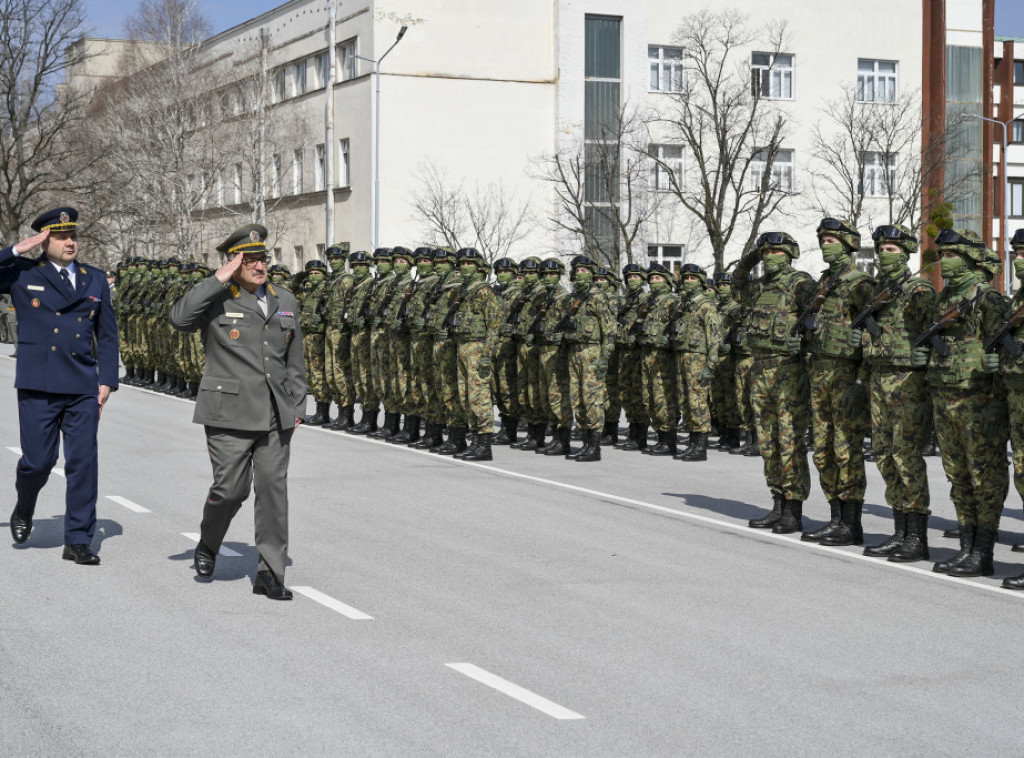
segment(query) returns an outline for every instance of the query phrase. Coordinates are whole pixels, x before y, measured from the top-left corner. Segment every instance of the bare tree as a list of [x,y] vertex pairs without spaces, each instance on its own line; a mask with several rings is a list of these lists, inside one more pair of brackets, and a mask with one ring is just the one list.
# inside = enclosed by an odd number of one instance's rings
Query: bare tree
[[0,235],[8,242],[38,209],[42,200],[64,197],[85,187],[87,168],[99,158],[88,151],[78,150],[71,138],[85,121],[86,95],[59,85],[68,68],[78,62],[72,43],[84,33],[84,10],[82,0],[0,0],[0,198]]
[[535,176],[553,186],[557,200],[548,216],[549,226],[558,239],[558,250],[577,249],[611,269],[617,269],[622,262],[631,263],[638,259],[637,245],[657,212],[662,196],[650,190],[650,160],[648,154],[649,137],[645,117],[627,102],[619,107],[608,121],[596,125],[589,140],[577,127],[566,128],[567,136],[554,154],[541,157],[535,163]]
[[[822,213],[842,215],[856,227],[863,219],[869,226],[881,223],[903,224],[916,231],[921,227],[922,187],[933,185],[944,175],[949,151],[956,151],[964,138],[964,129],[969,123],[966,113],[950,113],[945,126],[929,144],[922,144],[920,92],[902,92],[885,101],[865,101],[857,84],[845,85],[839,97],[823,104],[823,119],[813,126],[811,154],[818,165],[811,173],[815,201]],[[954,202],[969,192],[976,174],[945,176],[943,196],[946,201]]]
[[[786,135],[787,118],[772,99],[771,76],[788,44],[785,23],[773,23],[763,30],[753,28],[746,16],[734,10],[703,10],[684,18],[674,39],[685,49],[681,91],[673,98],[672,107],[655,120],[659,128],[667,129],[669,143],[683,145],[686,164],[684,170],[653,155],[673,194],[702,224],[713,253],[716,269],[723,269],[725,251],[737,234],[744,235],[741,246],[744,251],[754,242],[764,222],[779,210],[784,200],[794,193],[791,176],[775,165]],[[757,43],[766,59],[769,88],[766,98],[760,77],[751,80],[750,48]]]
[[427,241],[431,244],[442,244],[455,249],[468,246],[477,248],[488,262],[509,256],[518,243],[528,235],[531,215],[529,204],[521,201],[499,181],[466,189],[465,183],[453,184],[436,164],[428,163],[421,168],[417,183],[420,189],[413,195],[412,202],[415,217],[422,222]]

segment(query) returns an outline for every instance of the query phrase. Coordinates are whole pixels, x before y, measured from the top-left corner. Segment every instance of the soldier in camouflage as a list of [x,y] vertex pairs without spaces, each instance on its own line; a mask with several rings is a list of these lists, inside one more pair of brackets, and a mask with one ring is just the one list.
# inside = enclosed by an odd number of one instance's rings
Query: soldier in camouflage
[[710,390],[722,340],[721,324],[716,297],[708,286],[706,272],[695,264],[689,263],[683,265],[679,272],[680,296],[670,328],[670,345],[675,355],[679,407],[682,412],[684,422],[689,430],[689,445],[675,455],[676,459],[691,462],[706,461],[708,438],[711,431]]
[[371,257],[366,251],[357,251],[349,256],[348,262],[354,278],[352,291],[346,316],[346,323],[351,334],[352,374],[355,394],[361,401],[361,420],[346,431],[353,434],[366,435],[375,433],[378,429],[378,418],[380,399],[373,384],[371,362],[372,296],[377,283],[370,271]]
[[645,292],[644,287],[647,281],[647,271],[638,264],[632,263],[624,266],[622,270],[626,293],[619,307],[617,318],[619,329],[619,343],[617,348],[620,404],[625,411],[628,428],[626,438],[614,446],[620,449],[629,451],[647,448],[647,433],[650,421],[644,399],[642,372],[642,349],[638,342],[638,317],[645,301],[652,296]]
[[642,446],[641,452],[656,456],[668,456],[677,454],[676,429],[678,414],[678,396],[675,361],[670,342],[669,325],[678,306],[678,297],[672,290],[673,274],[664,265],[655,262],[650,264],[647,272],[650,295],[641,307],[636,320],[637,343],[641,349],[641,380],[644,405],[658,438],[655,447]]
[[831,545],[863,545],[862,513],[866,484],[863,443],[870,426],[868,367],[863,363],[860,341],[853,338],[852,321],[870,301],[875,284],[871,277],[856,267],[854,257],[860,247],[860,234],[847,221],[826,217],[819,224],[817,235],[824,259],[829,267],[819,280],[819,291],[826,294],[815,317],[815,326],[804,332],[810,355],[809,373],[814,447],[813,459],[819,474],[819,481],[830,507],[830,521],[820,529],[802,534],[802,540]]
[[386,439],[398,433],[401,415],[395,404],[395,394],[392,384],[391,334],[385,325],[385,315],[400,283],[400,277],[393,271],[393,259],[391,250],[387,248],[377,248],[373,255],[376,268],[376,278],[370,300],[370,356],[371,378],[375,395],[384,404],[384,421],[379,430],[371,436]]
[[960,549],[952,559],[934,564],[933,571],[959,577],[987,576],[994,573],[993,551],[1008,484],[1005,444],[1008,409],[993,387],[993,374],[999,370],[999,356],[985,351],[985,344],[1007,319],[1007,304],[1001,295],[986,282],[977,265],[984,260],[984,246],[973,232],[944,230],[936,237],[942,276],[947,284],[937,299],[931,316],[936,328],[933,338],[912,350],[914,367],[927,366],[927,380],[934,397],[934,420],[943,466],[949,482],[960,529]]
[[458,353],[456,341],[450,330],[450,323],[460,306],[459,300],[462,292],[462,274],[457,265],[461,258],[460,254],[447,251],[442,255],[435,249],[435,266],[442,278],[430,315],[426,320],[426,329],[433,339],[435,382],[439,395],[439,415],[442,423],[448,425],[448,437],[443,444],[428,449],[442,455],[454,455],[467,450],[468,423],[465,409],[460,401],[458,379]]
[[436,405],[437,393],[433,363],[433,340],[426,330],[426,312],[433,304],[441,277],[434,269],[434,251],[427,247],[419,247],[414,252],[417,277],[414,291],[406,307],[404,324],[409,334],[410,346],[409,413],[417,418],[414,426],[418,428],[420,418],[425,423],[425,432],[422,438],[414,439],[411,432],[407,446],[425,449],[442,444],[443,423],[438,422],[439,416],[432,411]]
[[292,276],[288,267],[282,264],[274,264],[268,268],[268,278],[271,283],[278,287],[289,288]]
[[554,456],[563,456],[570,453],[570,431],[572,423],[567,352],[563,343],[564,330],[559,327],[570,299],[569,294],[561,287],[561,278],[565,268],[562,262],[553,258],[543,260],[540,269],[541,281],[547,289],[545,299],[538,309],[533,329],[539,353],[539,389],[548,423],[556,427],[551,442],[535,449],[534,453]]
[[618,325],[618,317],[623,298],[619,291],[621,283],[614,271],[598,266],[595,282],[608,298],[612,315],[616,320],[605,381],[607,398],[604,413],[604,423],[600,438],[600,446],[615,446],[618,442],[618,425],[622,411],[619,376],[620,354],[618,347],[620,332]]
[[325,334],[326,330],[325,311],[325,299],[327,280],[327,266],[321,260],[311,260],[305,264],[304,271],[306,275],[304,285],[297,294],[297,299],[300,310],[299,320],[303,338],[303,348],[309,388],[315,402],[315,413],[305,419],[305,423],[312,425],[329,425],[329,408],[332,395],[327,384],[325,372]]
[[492,266],[496,279],[492,289],[498,297],[503,310],[503,323],[500,330],[492,380],[492,390],[501,421],[501,430],[491,441],[497,445],[511,445],[517,441],[517,429],[519,421],[524,415],[520,400],[517,345],[514,336],[515,325],[510,320],[519,315],[529,292],[516,278],[518,266],[511,258],[500,258]]
[[542,391],[540,365],[540,350],[533,327],[537,320],[539,312],[548,298],[548,289],[540,280],[541,259],[531,256],[521,262],[519,268],[522,278],[522,302],[515,305],[520,312],[511,314],[512,335],[516,346],[517,356],[517,371],[519,379],[519,401],[527,427],[526,438],[520,442],[512,443],[511,447],[532,452],[544,445],[545,429],[548,422],[546,392]]
[[[814,296],[816,286],[809,275],[792,268],[791,261],[800,256],[799,244],[784,232],[768,232],[760,235],[754,248],[741,258],[733,276],[734,296],[751,310],[748,338],[753,356],[751,398],[766,481],[773,498],[773,508],[764,518],[749,520],[750,528],[771,528],[774,533],[786,534],[802,531],[802,505],[811,491],[805,437],[809,422],[808,386],[801,337],[795,333],[798,319]],[[750,280],[750,271],[761,261],[766,272],[760,280]]]
[[390,394],[385,397],[385,411],[390,406],[395,409],[395,413],[405,417],[401,430],[388,437],[386,441],[396,444],[405,444],[419,440],[419,417],[412,405],[411,335],[407,319],[409,303],[415,293],[416,285],[411,269],[415,259],[414,253],[403,246],[392,249],[393,267],[398,280],[384,314],[384,327],[387,331],[390,348],[388,373],[391,379],[388,385]]
[[733,349],[742,309],[732,296],[732,278],[730,273],[722,271],[715,274],[714,285],[722,334],[718,362],[714,367],[714,376],[711,388],[711,399],[713,414],[723,426],[718,444],[718,449],[732,451],[741,447],[740,431],[744,423],[737,396],[737,355]]
[[325,290],[325,375],[326,383],[339,409],[337,419],[328,427],[333,431],[342,431],[354,425],[354,412],[355,392],[352,374],[351,333],[345,319],[354,287],[354,276],[347,271],[345,266],[348,255],[348,246],[335,244],[327,248],[326,255],[331,271]]
[[[1022,285],[1011,300],[1009,308],[1011,314],[1007,337],[1000,341],[992,348],[1000,358],[1000,370],[1002,383],[1007,393],[1010,439],[1012,449],[1013,481],[1019,496],[1024,500],[1024,350],[1022,346],[1024,342],[1024,229],[1017,229],[1010,241],[1014,255],[1012,261],[1014,275]],[[1024,574],[1003,580],[1002,586],[1007,589],[1024,590]],[[1016,544],[1011,548],[1015,552],[1024,552],[1024,545]]]

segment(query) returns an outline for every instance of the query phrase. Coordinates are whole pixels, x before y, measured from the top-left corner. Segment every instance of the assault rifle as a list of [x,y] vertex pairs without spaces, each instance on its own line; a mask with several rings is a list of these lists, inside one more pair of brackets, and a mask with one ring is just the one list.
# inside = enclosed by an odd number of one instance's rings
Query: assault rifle
[[644,335],[645,327],[645,321],[651,310],[657,297],[655,293],[649,293],[645,300],[638,309],[636,318],[628,333],[632,336],[641,337]]
[[377,311],[376,316],[376,321],[382,321],[386,314],[387,310],[397,291],[400,281],[400,277],[396,274],[392,282],[388,285],[388,289]]
[[469,283],[463,283],[454,297],[441,325],[441,329],[446,330],[451,328],[457,325],[456,317],[457,313],[468,294]]
[[505,323],[509,325],[515,326],[521,323],[521,313],[526,304],[529,299],[529,293],[524,291],[521,297],[516,300],[515,305],[511,308],[507,317]]
[[960,301],[945,313],[915,340],[915,348],[922,347],[930,343],[931,347],[941,356],[946,358],[950,353],[950,349],[938,336],[940,332],[950,327],[963,316],[968,314],[976,305],[980,295],[968,300]]
[[586,303],[590,296],[589,289],[588,291],[573,298],[573,299],[565,313],[555,326],[553,331],[570,334],[575,333],[577,326],[575,317],[583,305]]
[[880,336],[882,332],[881,328],[873,318],[874,314],[886,305],[902,294],[902,288],[912,275],[908,269],[904,269],[904,274],[882,289],[872,300],[853,320],[850,328],[855,329],[863,328],[876,338]]
[[408,306],[415,292],[416,288],[414,283],[410,282],[397,311],[397,321],[401,324],[407,316],[408,310]]
[[827,298],[838,282],[829,271],[810,303],[800,316],[797,322],[791,329],[791,336],[796,337],[808,331],[816,331],[819,325],[817,315]]
[[530,333],[540,335],[540,331],[541,325],[549,310],[553,301],[552,293],[548,292],[547,296],[540,308],[530,327]]
[[985,343],[984,348],[986,353],[993,353],[1000,349],[1001,344],[1013,357],[1018,358],[1024,353],[1024,347],[1009,333],[1024,323],[1024,304],[1014,311],[1002,326]]

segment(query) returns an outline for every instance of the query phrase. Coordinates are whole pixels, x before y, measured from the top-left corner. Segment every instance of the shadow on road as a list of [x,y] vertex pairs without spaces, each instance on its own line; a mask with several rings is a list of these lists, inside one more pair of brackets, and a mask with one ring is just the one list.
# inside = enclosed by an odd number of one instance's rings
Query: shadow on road
[[[248,578],[251,582],[255,580],[259,555],[258,550],[255,546],[236,542],[224,542],[222,546],[241,554],[238,556],[230,556],[218,555],[212,580],[227,581],[235,581]],[[168,556],[168,560],[175,561],[187,561],[191,571],[195,548],[193,547],[181,553]],[[212,581],[195,576],[195,581],[199,583],[206,583]],[[289,557],[285,566],[291,566],[293,562]]]
[[[12,546],[17,550],[62,548],[64,544],[64,515],[60,514],[45,518],[34,518],[32,531],[27,543]],[[93,548],[99,553],[104,541],[112,537],[123,535],[123,526],[119,523],[109,519],[98,519],[96,530],[92,543]],[[2,523],[0,527],[9,528],[10,524],[6,521]]]

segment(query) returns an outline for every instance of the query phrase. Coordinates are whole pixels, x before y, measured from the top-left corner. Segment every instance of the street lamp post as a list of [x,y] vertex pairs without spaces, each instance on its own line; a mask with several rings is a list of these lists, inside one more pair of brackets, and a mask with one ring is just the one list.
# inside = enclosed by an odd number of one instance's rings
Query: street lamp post
[[374,59],[358,55],[354,57],[374,64],[375,86],[375,128],[374,151],[375,166],[374,173],[374,249],[379,248],[379,218],[380,194],[380,65],[386,57],[403,38],[408,28],[402,25],[394,42],[378,59]]
[[1000,171],[1003,184],[1003,205],[1000,218],[1000,233],[1003,250],[1004,290],[1008,295],[1011,289],[1012,278],[1011,274],[1012,264],[1007,223],[1009,213],[1008,206],[1010,201],[1009,184],[1006,167],[1008,142],[1007,137],[1007,128],[1009,124],[1016,120],[1020,114],[1015,115],[1005,122],[977,114],[967,114],[973,117],[1000,126],[1002,138]]

